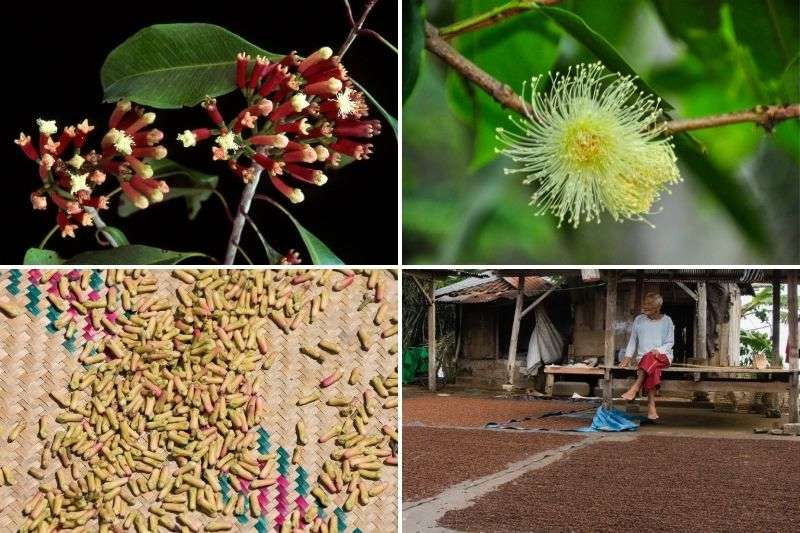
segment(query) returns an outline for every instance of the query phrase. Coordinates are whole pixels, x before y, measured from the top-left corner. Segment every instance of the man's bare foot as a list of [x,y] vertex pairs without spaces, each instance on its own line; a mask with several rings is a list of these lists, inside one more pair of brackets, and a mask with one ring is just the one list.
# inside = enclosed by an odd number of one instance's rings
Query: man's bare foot
[[636,391],[631,389],[629,389],[629,390],[624,393],[623,393],[621,397],[626,400],[631,401],[635,399],[636,395]]

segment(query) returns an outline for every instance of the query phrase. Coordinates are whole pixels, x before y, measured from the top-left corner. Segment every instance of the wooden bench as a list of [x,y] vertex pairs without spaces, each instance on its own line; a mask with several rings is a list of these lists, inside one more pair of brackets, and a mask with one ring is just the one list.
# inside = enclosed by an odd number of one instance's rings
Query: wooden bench
[[[769,392],[798,394],[798,378],[800,371],[788,369],[759,369],[743,367],[697,366],[672,366],[662,370],[662,390],[667,391],[692,392],[696,391],[711,392],[741,391],[756,392]],[[546,377],[545,394],[552,395],[556,375],[571,375],[594,376],[605,378],[606,370],[605,366],[588,367],[549,365],[544,368]],[[631,379],[636,372],[635,368],[614,366],[609,368],[611,379],[618,376]]]

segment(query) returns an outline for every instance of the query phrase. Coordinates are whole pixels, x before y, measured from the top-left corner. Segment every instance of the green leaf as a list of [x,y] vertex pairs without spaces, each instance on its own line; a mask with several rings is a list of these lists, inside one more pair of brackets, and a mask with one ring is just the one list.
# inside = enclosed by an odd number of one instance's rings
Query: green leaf
[[123,232],[119,229],[115,227],[109,226],[104,227],[104,232],[110,234],[111,237],[115,242],[117,246],[121,246],[130,244],[129,240]]
[[[638,76],[632,68],[613,46],[601,35],[588,26],[583,19],[571,12],[558,8],[542,6],[539,10],[560,26],[575,39],[595,55],[610,72],[617,72],[623,75]],[[657,94],[642,78],[637,78],[634,82],[640,89],[649,94]],[[661,105],[666,110],[674,109],[669,103],[662,99]]]
[[202,23],[179,23],[175,24],[159,24],[142,29],[113,50],[108,56],[101,69],[101,80],[104,90],[104,101],[116,101],[122,98],[128,98],[141,104],[159,108],[176,108],[196,105],[206,96],[219,96],[235,89],[235,57],[238,52],[277,58],[281,55],[267,52],[220,26]]
[[303,240],[313,264],[316,265],[342,265],[345,263],[340,259],[318,238],[302,226],[294,216],[279,203],[264,195],[256,195],[256,199],[261,199],[267,201],[280,210],[290,219],[297,229]]
[[63,264],[63,260],[58,253],[52,250],[37,248],[29,248],[26,252],[23,260],[23,264],[28,265],[58,265]]
[[752,0],[728,0],[734,25],[737,40],[739,44],[748,48],[761,74],[768,79],[775,79],[780,77],[798,51],[800,40],[800,4],[795,0],[764,0],[756,2]]
[[753,203],[754,193],[747,187],[717,167],[697,146],[685,133],[676,135],[673,139],[678,160],[689,166],[695,177],[716,200],[723,206],[739,229],[753,246],[762,253],[770,250],[773,244],[764,223],[764,213]]
[[[698,7],[697,0],[654,0],[654,4],[661,19],[669,33],[687,42],[690,47],[694,47],[698,39],[717,32],[720,24],[719,9],[724,0],[704,0],[702,7]],[[703,52],[699,48],[694,51]]]
[[[459,51],[489,74],[507,84],[516,91],[520,91],[523,81],[529,80],[532,76],[542,74],[551,69],[558,55],[561,31],[535,10],[515,17],[501,24],[465,34],[457,38],[456,46]],[[469,169],[475,171],[497,158],[495,132],[497,126],[506,125],[509,112],[492,98],[479,89],[464,85],[464,81],[453,79],[459,75],[451,71],[448,82],[448,100],[455,114],[466,119],[475,128],[472,158]],[[459,20],[483,13],[494,7],[496,3],[489,0],[482,0],[473,2],[460,2],[455,14]]]
[[[202,172],[189,168],[169,159],[154,160],[149,163],[152,167],[154,172],[154,178],[166,179],[170,187],[170,191],[164,195],[164,201],[172,200],[181,198],[185,199],[188,211],[188,216],[191,221],[196,217],[205,201],[209,199],[218,185],[219,176]],[[118,206],[118,214],[122,217],[126,217],[140,210],[123,194]]]
[[149,265],[174,265],[191,258],[201,257],[210,258],[206,254],[195,252],[181,252],[161,249],[143,245],[126,245],[121,247],[83,252],[65,261],[64,264],[77,265],[122,265],[126,264]]
[[377,100],[360,84],[351,78],[350,80],[372,103],[375,107],[385,118],[391,127],[396,137],[398,136],[398,123],[396,118],[383,108]]
[[425,40],[425,18],[423,14],[424,7],[421,0],[403,0],[403,49],[402,62],[403,82],[403,103],[407,100],[417,83]]

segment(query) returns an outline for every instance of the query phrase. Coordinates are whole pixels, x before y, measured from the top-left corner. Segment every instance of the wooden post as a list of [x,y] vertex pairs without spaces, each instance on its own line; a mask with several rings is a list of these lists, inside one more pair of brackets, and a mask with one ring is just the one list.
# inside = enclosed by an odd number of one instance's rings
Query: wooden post
[[643,273],[640,269],[638,272],[637,270],[637,275],[635,283],[635,294],[634,309],[635,311],[634,316],[641,314],[643,293],[644,291],[644,280]]
[[[798,275],[796,270],[788,271],[787,280],[788,296],[787,300],[788,306],[788,336],[787,349],[790,369],[794,370],[798,370],[798,301],[797,288]],[[796,372],[791,375],[789,398],[789,421],[796,424],[800,418],[800,414],[798,411],[798,395],[799,377]]]
[[611,408],[613,403],[613,392],[611,368],[615,363],[614,328],[616,317],[617,281],[617,273],[614,271],[608,271],[606,275],[607,279],[605,314],[604,345],[604,374],[603,405],[608,408]]
[[437,372],[436,359],[436,320],[435,297],[435,279],[431,277],[429,291],[429,301],[427,321],[428,353],[428,384],[430,392],[435,392],[437,388],[437,383],[436,376]]
[[706,282],[702,281],[697,284],[697,325],[696,329],[697,333],[695,358],[703,360],[707,360],[708,356],[707,349],[707,293]]
[[778,362],[783,361],[780,352],[780,332],[781,316],[780,312],[781,292],[781,285],[777,272],[772,284],[772,355],[773,361]]
[[524,294],[524,282],[525,278],[522,276],[518,276],[518,291],[515,303],[515,310],[509,345],[507,368],[507,383],[513,386],[516,367],[516,354],[521,316]]

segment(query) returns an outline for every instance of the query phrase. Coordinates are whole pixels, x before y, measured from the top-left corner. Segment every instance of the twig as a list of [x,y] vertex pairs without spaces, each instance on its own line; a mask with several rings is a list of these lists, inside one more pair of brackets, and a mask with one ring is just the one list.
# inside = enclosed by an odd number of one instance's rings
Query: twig
[[38,247],[38,248],[43,249],[49,240],[55,233],[59,228],[59,224],[56,224],[46,235],[40,243]]
[[[429,23],[426,23],[426,48],[444,61],[464,77],[471,81],[495,99],[500,104],[525,116],[529,107],[509,86],[496,79],[467,59],[440,36],[438,30]],[[673,134],[693,130],[716,127],[739,123],[753,122],[770,131],[779,123],[785,120],[800,118],[800,103],[793,103],[785,105],[758,106],[753,109],[738,111],[720,115],[687,119],[672,120],[665,123],[665,134]]]
[[396,54],[400,53],[397,48],[397,47],[390,42],[379,33],[371,29],[365,28],[360,31],[361,34],[368,35],[376,39],[390,49]]
[[510,0],[504,4],[485,12],[454,23],[440,29],[439,33],[442,38],[448,40],[453,38],[461,34],[473,31],[499,23],[506,19],[533,9],[538,5],[553,5],[558,3],[562,0]]
[[[361,31],[368,15],[372,8],[377,4],[378,0],[367,0],[360,18],[353,24],[347,37],[337,53],[338,57],[342,58],[352,44],[355,39]],[[353,21],[352,11],[350,9],[349,1],[345,0],[348,12],[349,20]]]
[[781,105],[759,106],[753,109],[739,111],[718,115],[688,119],[673,120],[666,122],[666,133],[673,134],[685,131],[722,126],[739,123],[752,122],[758,124],[767,131],[772,131],[777,124],[787,119],[800,118],[800,103]]
[[258,185],[263,168],[254,161],[253,165],[255,169],[252,179],[246,184],[243,190],[236,216],[233,221],[231,233],[229,239],[225,257],[224,264],[229,265],[234,264],[236,255],[247,215]]
[[112,235],[106,230],[107,226],[96,209],[85,205],[83,208],[86,213],[90,215],[97,232],[98,232],[104,236],[108,244],[115,248],[121,246]]
[[462,75],[477,85],[496,100],[503,106],[514,110],[521,114],[526,114],[526,105],[520,96],[515,93],[511,87],[497,80],[470,61],[439,36],[438,30],[427,21],[425,26],[426,36],[426,48],[431,52],[443,60]]

